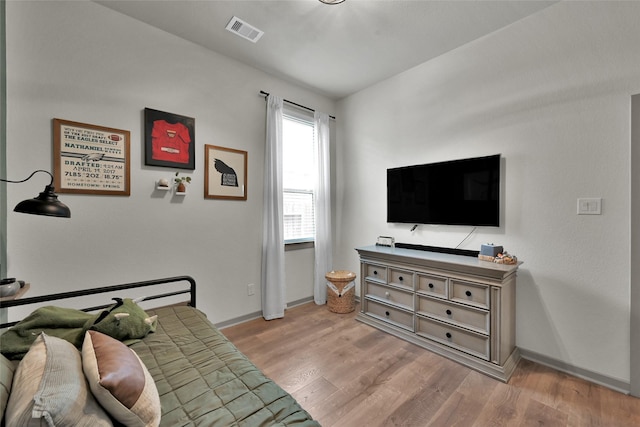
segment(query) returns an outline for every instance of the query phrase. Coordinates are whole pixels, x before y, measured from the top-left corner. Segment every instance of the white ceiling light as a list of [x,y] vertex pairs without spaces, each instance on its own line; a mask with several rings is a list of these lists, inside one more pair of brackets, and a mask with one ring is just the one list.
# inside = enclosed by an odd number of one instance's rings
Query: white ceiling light
[[341,3],[345,1],[346,0],[318,0],[321,2],[325,4],[333,5]]
[[255,43],[263,36],[264,32],[234,16],[229,22],[226,27],[226,31],[227,30],[254,43]]

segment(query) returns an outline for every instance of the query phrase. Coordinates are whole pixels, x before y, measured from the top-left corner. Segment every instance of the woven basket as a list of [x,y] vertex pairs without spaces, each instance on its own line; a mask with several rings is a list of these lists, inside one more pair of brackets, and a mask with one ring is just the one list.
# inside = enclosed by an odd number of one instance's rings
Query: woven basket
[[334,290],[328,287],[327,292],[327,302],[328,310],[335,313],[349,313],[355,310],[355,286],[349,289],[341,295],[337,294]]

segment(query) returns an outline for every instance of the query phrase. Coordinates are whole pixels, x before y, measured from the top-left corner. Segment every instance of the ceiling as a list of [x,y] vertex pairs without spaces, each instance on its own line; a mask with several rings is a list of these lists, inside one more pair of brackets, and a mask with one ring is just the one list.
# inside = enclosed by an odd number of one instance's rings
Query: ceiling
[[[346,0],[343,4],[325,5],[316,0],[267,0],[257,1],[235,0],[211,0],[205,1],[183,0],[93,0],[97,3],[285,80],[311,89],[334,99],[339,99],[509,25],[549,6],[556,1],[494,1]],[[264,35],[257,43],[253,43],[224,29],[233,15],[263,31]]]

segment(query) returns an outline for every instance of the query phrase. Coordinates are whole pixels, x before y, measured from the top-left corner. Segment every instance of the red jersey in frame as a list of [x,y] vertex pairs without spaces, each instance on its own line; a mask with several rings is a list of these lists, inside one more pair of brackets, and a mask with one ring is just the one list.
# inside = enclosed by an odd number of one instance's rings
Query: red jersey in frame
[[191,141],[188,128],[181,123],[170,123],[164,120],[156,120],[153,125],[152,134],[152,159],[157,160],[188,164],[189,162],[189,149]]

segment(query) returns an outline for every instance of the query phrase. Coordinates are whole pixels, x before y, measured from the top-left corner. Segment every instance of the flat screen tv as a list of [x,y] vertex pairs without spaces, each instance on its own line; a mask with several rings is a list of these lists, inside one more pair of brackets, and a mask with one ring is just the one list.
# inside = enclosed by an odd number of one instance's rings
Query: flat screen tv
[[500,226],[500,154],[489,156],[387,169],[387,222],[395,223],[483,226]]

